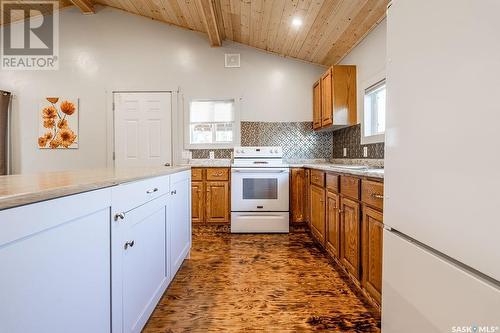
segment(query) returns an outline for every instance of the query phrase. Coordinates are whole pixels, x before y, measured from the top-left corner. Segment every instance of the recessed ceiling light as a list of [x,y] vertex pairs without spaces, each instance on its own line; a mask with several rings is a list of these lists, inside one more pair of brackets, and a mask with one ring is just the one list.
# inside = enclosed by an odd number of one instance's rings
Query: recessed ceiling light
[[292,24],[295,27],[300,27],[302,24],[303,23],[301,18],[297,17],[295,17],[294,19],[293,17]]

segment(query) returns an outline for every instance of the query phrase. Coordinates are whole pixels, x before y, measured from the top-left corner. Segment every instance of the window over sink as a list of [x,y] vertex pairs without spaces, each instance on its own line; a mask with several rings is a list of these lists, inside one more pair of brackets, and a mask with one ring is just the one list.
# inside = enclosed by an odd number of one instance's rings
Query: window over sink
[[385,133],[386,107],[386,82],[385,78],[376,81],[376,82],[365,85],[364,93],[362,125],[362,130],[361,143],[366,144],[380,142],[384,142]]
[[193,100],[189,103],[188,118],[186,141],[186,148],[193,149],[232,148],[239,145],[240,137],[240,127],[239,118],[236,111],[236,104],[234,99],[214,99],[212,100]]

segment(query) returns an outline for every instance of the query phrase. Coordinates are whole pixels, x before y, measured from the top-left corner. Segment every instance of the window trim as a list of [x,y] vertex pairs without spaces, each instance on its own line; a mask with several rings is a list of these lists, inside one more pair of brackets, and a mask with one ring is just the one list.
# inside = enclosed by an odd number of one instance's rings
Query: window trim
[[[186,104],[184,112],[184,148],[189,150],[196,149],[231,149],[235,147],[240,146],[241,137],[240,114],[240,109],[239,98],[231,97],[225,98],[190,98]],[[196,101],[227,101],[232,99],[233,103],[234,117],[233,137],[233,141],[228,143],[218,143],[196,144],[190,144],[190,126],[191,125],[190,118],[190,108],[191,102]]]
[[[387,82],[385,70],[367,80],[361,85],[360,94],[361,98],[360,99],[361,105],[360,109],[361,129],[361,145],[379,143],[385,143],[385,130],[383,134],[378,134],[367,136],[365,136],[365,92],[377,87],[382,81],[384,81],[387,89]],[[386,118],[387,116],[387,108],[386,110]]]

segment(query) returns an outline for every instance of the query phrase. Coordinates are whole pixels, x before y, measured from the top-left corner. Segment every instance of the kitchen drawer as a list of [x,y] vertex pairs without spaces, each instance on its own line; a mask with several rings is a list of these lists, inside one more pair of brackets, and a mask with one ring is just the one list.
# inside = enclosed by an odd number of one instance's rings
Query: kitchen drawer
[[112,188],[112,212],[113,216],[118,213],[129,211],[147,202],[166,194],[170,192],[170,177],[169,175],[122,184]]
[[362,180],[361,185],[361,198],[362,202],[372,206],[376,208],[383,209],[383,196],[384,192],[383,183],[369,180]]
[[192,181],[202,181],[203,179],[203,169],[201,168],[192,168],[191,171],[192,177]]
[[340,188],[341,194],[345,195],[354,199],[359,200],[360,190],[360,179],[355,177],[347,176],[340,176]]
[[311,184],[314,184],[321,187],[325,187],[324,186],[325,173],[323,171],[315,170],[311,170]]
[[339,175],[330,173],[327,173],[326,176],[326,187],[329,191],[338,193],[339,191]]
[[206,171],[206,180],[211,181],[225,181],[229,180],[229,169],[227,168],[207,168]]

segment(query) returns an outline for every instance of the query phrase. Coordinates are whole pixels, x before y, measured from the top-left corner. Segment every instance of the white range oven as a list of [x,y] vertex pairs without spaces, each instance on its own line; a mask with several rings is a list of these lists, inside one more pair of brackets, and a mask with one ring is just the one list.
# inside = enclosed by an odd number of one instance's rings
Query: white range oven
[[234,159],[231,170],[231,233],[289,233],[289,168],[283,165],[281,147],[237,147],[234,153]]

